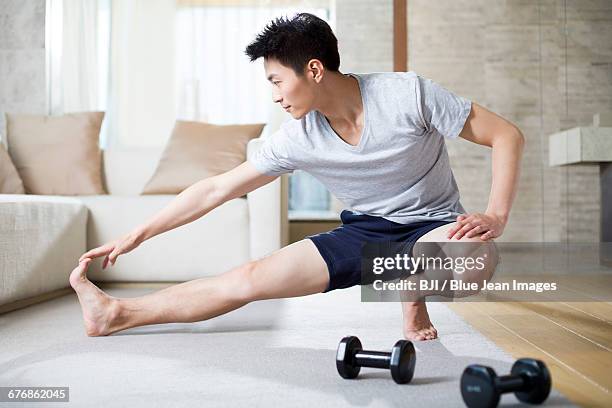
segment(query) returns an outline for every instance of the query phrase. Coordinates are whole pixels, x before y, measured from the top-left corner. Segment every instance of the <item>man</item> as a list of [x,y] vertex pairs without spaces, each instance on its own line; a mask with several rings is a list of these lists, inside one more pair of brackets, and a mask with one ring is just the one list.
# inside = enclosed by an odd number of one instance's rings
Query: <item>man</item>
[[[292,18],[273,20],[245,51],[252,61],[262,57],[267,78],[272,83],[273,97],[293,118],[267,140],[252,158],[226,173],[205,179],[187,188],[150,220],[119,239],[84,253],[69,279],[81,303],[87,335],[105,335],[132,327],[170,322],[195,322],[221,315],[256,300],[308,295],[360,284],[360,246],[371,239],[414,243],[461,241],[486,243],[501,235],[507,222],[516,187],[524,138],[518,128],[506,120],[414,73],[341,74],[337,40],[325,21],[303,12]],[[105,256],[103,267],[116,262],[118,256],[135,248],[145,240],[199,218],[226,201],[239,197],[272,181],[280,175],[299,168],[311,173],[352,210],[342,211],[342,226],[330,232],[314,235],[219,275],[181,283],[142,297],[121,299],[107,295],[88,280],[85,273],[92,258]],[[492,147],[493,182],[488,206],[484,213],[466,214],[459,201],[459,194],[449,163],[444,138],[460,137],[478,144]],[[435,339],[437,335],[422,301],[402,302],[404,336],[411,340]]]

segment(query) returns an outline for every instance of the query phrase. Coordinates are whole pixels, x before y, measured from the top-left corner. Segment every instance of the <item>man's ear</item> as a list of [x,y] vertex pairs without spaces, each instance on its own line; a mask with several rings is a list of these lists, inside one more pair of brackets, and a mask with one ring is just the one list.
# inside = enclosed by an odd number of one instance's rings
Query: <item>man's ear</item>
[[321,81],[323,77],[325,69],[323,65],[320,60],[316,59],[312,59],[308,62],[306,71],[309,78],[313,78],[317,83]]

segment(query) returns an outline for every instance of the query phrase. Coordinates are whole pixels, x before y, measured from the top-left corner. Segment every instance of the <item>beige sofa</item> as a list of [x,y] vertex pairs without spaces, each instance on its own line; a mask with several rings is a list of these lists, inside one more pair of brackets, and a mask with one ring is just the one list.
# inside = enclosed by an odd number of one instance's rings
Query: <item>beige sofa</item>
[[[68,274],[77,264],[79,256],[88,249],[101,245],[126,233],[146,220],[170,202],[176,195],[138,195],[155,169],[162,150],[103,151],[103,172],[109,195],[84,196],[0,195],[0,306],[68,287]],[[242,198],[228,201],[198,220],[152,238],[131,252],[120,257],[114,266],[101,271],[101,259],[97,259],[90,268],[89,277],[95,281],[141,282],[160,281],[183,281],[217,274],[252,259],[259,258],[287,244],[288,234],[286,189],[287,179],[282,177]],[[247,155],[251,154],[263,141],[254,138],[247,147]]]

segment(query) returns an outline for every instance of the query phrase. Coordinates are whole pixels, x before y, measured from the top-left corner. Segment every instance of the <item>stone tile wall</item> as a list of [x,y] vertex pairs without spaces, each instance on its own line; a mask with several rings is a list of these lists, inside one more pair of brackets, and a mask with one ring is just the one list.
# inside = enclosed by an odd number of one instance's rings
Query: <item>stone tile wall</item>
[[14,113],[46,113],[45,26],[45,0],[0,0],[0,133],[4,142],[5,128],[5,112]]

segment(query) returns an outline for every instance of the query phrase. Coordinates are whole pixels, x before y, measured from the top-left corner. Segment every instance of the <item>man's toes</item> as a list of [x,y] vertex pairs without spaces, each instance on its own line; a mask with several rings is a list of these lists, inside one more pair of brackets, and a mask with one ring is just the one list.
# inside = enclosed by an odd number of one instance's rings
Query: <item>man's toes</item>
[[426,337],[424,333],[420,331],[412,331],[404,333],[404,337],[409,340],[414,341],[421,341],[425,340]]
[[85,329],[87,337],[95,337],[104,336],[105,334],[98,329],[93,327],[86,327]]
[[72,286],[74,286],[86,280],[86,272],[88,267],[91,260],[90,258],[85,258],[85,259],[78,264],[78,265],[71,273],[69,280]]

